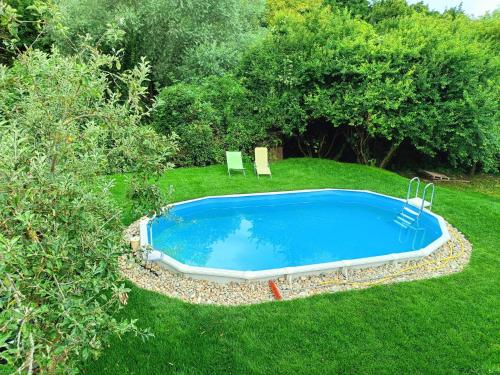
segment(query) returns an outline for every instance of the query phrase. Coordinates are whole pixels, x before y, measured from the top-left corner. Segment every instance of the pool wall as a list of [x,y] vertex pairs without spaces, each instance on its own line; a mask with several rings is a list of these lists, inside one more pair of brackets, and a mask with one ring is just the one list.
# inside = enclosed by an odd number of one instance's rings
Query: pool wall
[[[426,213],[436,218],[439,224],[442,235],[427,246],[418,250],[354,259],[307,265],[255,271],[241,271],[192,266],[184,264],[169,256],[153,248],[146,256],[147,261],[157,262],[171,271],[181,273],[191,278],[211,280],[222,282],[239,281],[256,281],[274,279],[281,277],[289,278],[338,271],[342,272],[350,268],[363,268],[376,267],[388,263],[407,261],[422,258],[427,256],[450,240],[450,236],[444,218],[425,209]],[[367,193],[398,201],[405,202],[405,200],[366,190],[338,189],[327,188],[325,189],[316,189],[245,194],[210,196],[174,203],[167,207],[173,207],[177,205],[209,199],[265,195],[286,194],[326,191],[345,191]],[[148,224],[152,219],[147,218],[140,222],[140,241],[141,247],[151,247],[148,238]]]

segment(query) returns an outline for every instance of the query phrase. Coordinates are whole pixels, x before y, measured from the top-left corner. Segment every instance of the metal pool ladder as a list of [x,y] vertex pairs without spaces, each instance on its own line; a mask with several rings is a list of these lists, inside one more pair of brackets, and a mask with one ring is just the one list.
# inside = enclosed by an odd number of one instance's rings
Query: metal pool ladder
[[[414,177],[409,182],[406,199],[405,203],[401,211],[395,219],[394,222],[404,228],[410,227],[417,222],[424,208],[432,209],[432,207],[435,191],[435,187],[433,183],[429,183],[424,187],[422,197],[419,197],[420,181],[419,177]],[[415,196],[411,198],[412,193],[412,188],[416,183]],[[426,197],[429,189],[431,189],[430,194],[430,200],[427,202]]]

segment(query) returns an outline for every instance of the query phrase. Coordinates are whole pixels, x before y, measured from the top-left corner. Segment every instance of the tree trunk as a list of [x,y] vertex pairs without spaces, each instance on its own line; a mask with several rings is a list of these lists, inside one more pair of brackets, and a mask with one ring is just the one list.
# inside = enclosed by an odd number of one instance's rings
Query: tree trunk
[[394,154],[399,147],[401,143],[401,141],[393,142],[389,150],[379,165],[380,168],[385,168],[392,158]]
[[[318,158],[322,158],[323,156],[322,152],[325,142],[326,138],[325,134],[317,144],[318,145],[316,150],[316,155]],[[313,151],[314,153],[314,148]]]
[[469,174],[470,177],[474,177],[476,173],[477,166],[477,162],[474,162],[470,171]]
[[308,148],[307,151],[309,152],[305,153],[307,152],[303,149],[301,140],[302,138],[302,136],[298,136],[297,139],[298,147],[300,151],[303,155],[307,157],[307,156],[311,157],[310,151]]
[[323,155],[324,158],[327,158],[330,154],[333,148],[333,146],[337,138],[338,133],[335,133],[332,137],[331,141],[327,150]]
[[334,157],[334,160],[338,161],[341,157],[342,156],[344,151],[347,144],[347,142],[344,142],[340,148],[339,150]]
[[366,148],[369,138],[369,136],[365,130],[356,126],[355,130],[356,138],[354,141],[354,149],[357,158],[357,162],[363,164],[368,164],[370,159],[369,154],[369,149]]

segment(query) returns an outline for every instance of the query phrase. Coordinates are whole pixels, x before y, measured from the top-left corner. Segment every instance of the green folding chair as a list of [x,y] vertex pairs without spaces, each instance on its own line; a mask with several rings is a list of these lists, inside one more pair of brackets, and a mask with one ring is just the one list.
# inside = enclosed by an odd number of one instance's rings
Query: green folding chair
[[237,151],[226,151],[226,153],[227,167],[229,176],[231,176],[231,171],[241,171],[246,177],[245,167],[244,169],[243,164],[241,152]]

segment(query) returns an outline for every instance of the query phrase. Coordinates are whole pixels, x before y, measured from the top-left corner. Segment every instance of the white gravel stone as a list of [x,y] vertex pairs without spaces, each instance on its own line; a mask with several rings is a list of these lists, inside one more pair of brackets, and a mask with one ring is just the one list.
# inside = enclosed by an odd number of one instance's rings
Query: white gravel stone
[[[415,280],[437,277],[461,271],[469,261],[472,249],[471,243],[456,229],[448,224],[451,240],[428,256],[419,260],[415,260],[401,263],[387,264],[375,268],[351,269],[347,273],[335,272],[318,275],[294,277],[290,280],[282,277],[275,281],[282,294],[284,300],[302,298],[321,293],[331,293],[348,290],[365,288],[376,285]],[[140,287],[191,303],[204,304],[235,305],[261,303],[275,300],[267,282],[257,281],[219,283],[214,281],[198,280],[171,272],[155,263],[141,264],[133,260],[120,258],[120,268],[123,275]],[[127,242],[132,238],[139,235],[138,220],[124,231],[124,237]]]

